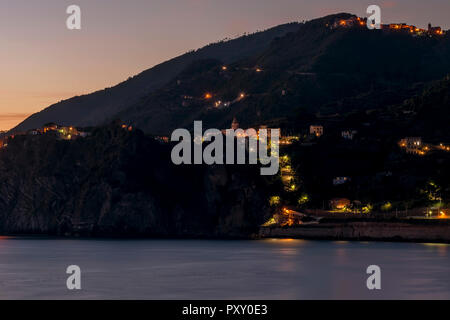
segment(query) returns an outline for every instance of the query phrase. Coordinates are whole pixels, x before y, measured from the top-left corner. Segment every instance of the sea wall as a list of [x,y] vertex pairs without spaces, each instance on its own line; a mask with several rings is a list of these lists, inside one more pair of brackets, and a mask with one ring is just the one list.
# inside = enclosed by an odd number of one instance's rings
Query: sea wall
[[259,237],[263,238],[285,238],[322,239],[345,240],[367,240],[390,241],[412,241],[441,242],[450,243],[450,224],[446,221],[438,221],[430,223],[406,222],[368,222],[363,222],[321,223],[322,224],[290,227],[260,227]]

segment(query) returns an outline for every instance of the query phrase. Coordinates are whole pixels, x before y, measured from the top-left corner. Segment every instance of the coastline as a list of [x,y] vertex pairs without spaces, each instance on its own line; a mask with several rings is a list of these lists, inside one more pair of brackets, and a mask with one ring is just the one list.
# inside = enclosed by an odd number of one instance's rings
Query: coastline
[[178,236],[132,235],[96,234],[98,235],[80,234],[67,234],[63,236],[59,235],[45,234],[23,234],[17,233],[0,235],[0,238],[57,239],[65,240],[69,239],[86,240],[103,240],[107,239],[114,240],[134,240],[138,239],[145,240],[224,240],[228,241],[239,240],[260,240],[272,238],[284,238],[313,240],[346,241],[401,242],[424,243],[445,243],[450,244],[450,221],[444,220],[427,220],[429,221],[411,219],[403,220],[384,220],[371,221],[368,219],[362,219],[334,220],[328,219],[325,221],[314,224],[307,224],[288,227],[276,226],[260,227],[258,232],[241,237],[231,236],[227,237],[221,236],[206,236],[196,235]]
[[353,219],[354,220],[336,221],[326,221],[316,224],[308,224],[289,227],[273,226],[265,227],[261,227],[259,231],[259,238],[289,238],[319,240],[339,240],[364,241],[414,242],[450,243],[450,221],[432,220],[425,221],[412,219],[392,221],[360,221]]

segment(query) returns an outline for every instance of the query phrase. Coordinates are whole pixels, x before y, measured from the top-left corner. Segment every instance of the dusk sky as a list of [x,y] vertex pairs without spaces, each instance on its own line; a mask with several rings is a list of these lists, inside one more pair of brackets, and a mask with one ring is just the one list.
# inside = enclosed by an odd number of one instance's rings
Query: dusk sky
[[[450,0],[388,0],[382,1],[368,0],[172,0],[0,0],[0,130],[9,129],[31,114],[63,99],[112,86],[154,65],[186,52],[227,37],[234,37],[245,32],[252,32],[288,22],[307,20],[338,12],[348,12],[363,16],[369,4],[379,4],[382,9],[382,22],[407,22],[424,28],[429,21],[446,29],[450,27]],[[66,25],[66,8],[73,4],[80,5],[82,12],[82,30],[67,30]]]

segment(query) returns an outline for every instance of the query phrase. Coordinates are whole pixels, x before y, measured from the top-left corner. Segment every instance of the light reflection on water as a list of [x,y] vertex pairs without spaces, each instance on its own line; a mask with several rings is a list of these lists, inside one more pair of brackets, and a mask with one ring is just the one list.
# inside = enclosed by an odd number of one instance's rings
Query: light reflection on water
[[[256,241],[159,240],[87,240],[14,238],[0,237],[0,299],[241,299],[450,299],[450,244],[383,243],[379,242],[312,241],[288,239],[271,239]],[[68,291],[65,286],[67,265],[79,265],[82,270],[82,290],[78,292]],[[366,287],[366,267],[373,264],[380,265],[382,273],[382,291],[369,291]]]

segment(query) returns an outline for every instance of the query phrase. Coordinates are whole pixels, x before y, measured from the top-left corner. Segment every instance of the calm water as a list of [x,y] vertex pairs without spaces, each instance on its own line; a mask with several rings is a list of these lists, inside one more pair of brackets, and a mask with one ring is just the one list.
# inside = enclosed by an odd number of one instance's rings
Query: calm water
[[[393,298],[402,299],[422,298],[427,299],[450,299],[450,246],[443,244],[422,244],[343,242],[288,240],[236,241],[158,240],[79,240],[0,238],[0,299],[231,299],[389,299]],[[382,290],[370,292],[366,287],[366,267],[372,264],[380,265],[382,272]],[[77,292],[66,290],[66,269],[68,265],[79,265],[82,271],[82,290]]]

